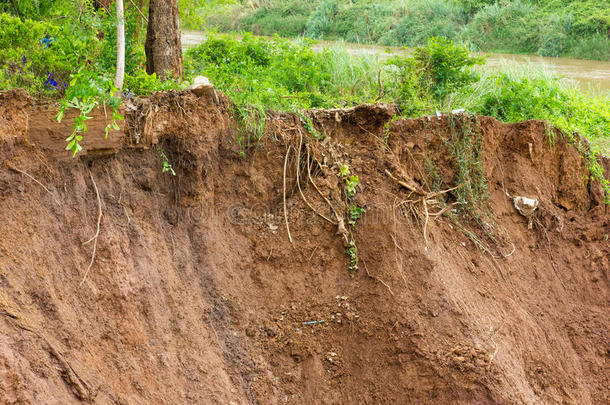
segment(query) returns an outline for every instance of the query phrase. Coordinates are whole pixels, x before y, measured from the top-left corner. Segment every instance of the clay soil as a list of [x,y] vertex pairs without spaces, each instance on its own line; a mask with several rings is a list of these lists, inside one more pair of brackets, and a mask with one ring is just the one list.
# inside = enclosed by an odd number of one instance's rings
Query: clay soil
[[[394,121],[391,106],[365,105],[350,109],[307,112],[318,132],[326,134],[325,140],[315,140],[295,115],[271,113],[265,134],[258,144],[237,143],[240,131],[225,97],[187,93],[160,93],[127,104],[123,126],[104,140],[104,113],[96,113],[76,160],[63,150],[71,125],[69,116],[60,124],[53,120],[57,106],[33,105],[26,93],[0,93],[0,404],[610,404],[609,336],[610,215],[599,183],[590,179],[586,163],[564,137],[538,120],[506,125],[488,117],[432,117]],[[480,204],[456,204],[460,193],[475,182],[460,183],[460,168],[450,142],[462,132],[478,137],[487,190],[479,189]],[[538,209],[527,218],[512,204],[514,195],[538,199]],[[345,164],[359,180],[354,196],[348,199],[339,167]],[[356,243],[359,270],[350,274],[347,241]],[[367,209],[354,227],[348,224],[347,210],[353,204]],[[161,173],[160,146],[177,174]]]

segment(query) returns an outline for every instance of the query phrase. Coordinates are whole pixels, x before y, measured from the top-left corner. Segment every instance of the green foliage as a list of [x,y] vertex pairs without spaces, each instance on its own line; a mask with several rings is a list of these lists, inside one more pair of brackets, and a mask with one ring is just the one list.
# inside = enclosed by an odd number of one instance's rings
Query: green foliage
[[320,2],[311,15],[307,23],[307,28],[306,32],[308,37],[315,38],[322,38],[327,34],[331,26],[331,20],[338,11],[339,7],[339,0],[324,0]]
[[601,34],[607,35],[610,28],[610,0],[548,0],[540,3],[545,11],[567,15],[571,17],[571,21],[569,27],[571,34],[582,36]]
[[346,164],[342,164],[339,169],[340,173],[340,174],[342,177],[346,177],[350,174],[350,170],[348,166]]
[[610,28],[610,0],[587,0],[583,1],[555,0],[538,2],[521,0],[515,0],[506,3],[500,2],[483,7],[472,18],[462,35],[463,40],[484,51],[519,53],[534,53],[544,56],[573,56],[593,59],[610,60],[609,40],[608,35]]
[[349,209],[348,214],[348,224],[353,227],[355,226],[357,220],[361,218],[361,217],[366,211],[366,209],[362,207],[352,204]]
[[184,85],[170,78],[166,80],[162,80],[156,76],[156,74],[149,75],[145,70],[136,70],[131,74],[126,74],[125,79],[125,87],[126,91],[129,91],[139,95],[149,95],[156,91],[177,90],[184,88]]
[[429,38],[427,46],[419,47],[415,49],[412,60],[412,66],[419,75],[420,81],[423,81],[422,85],[431,91],[434,99],[438,101],[444,100],[449,93],[477,81],[479,78],[478,74],[471,69],[474,65],[482,65],[485,59],[471,56],[467,49],[463,46],[454,44],[452,41],[441,38]]
[[[298,44],[276,38],[269,40],[246,34],[241,40],[234,36],[210,34],[209,39],[200,45],[187,51],[187,68],[190,74],[202,74],[209,78],[216,86],[230,94],[236,103],[262,104],[271,108],[284,107],[296,104],[308,104],[312,107],[318,107],[324,104],[324,97],[320,91],[327,83],[330,77],[330,73],[322,54],[316,53],[308,46]],[[284,97],[295,95],[292,99]],[[299,99],[299,103],[293,101]]]
[[307,132],[312,135],[313,138],[321,141],[325,138],[325,134],[322,134],[317,131],[314,126],[311,118],[302,114],[301,113],[301,117],[303,124],[303,125]]
[[158,151],[161,159],[162,167],[162,173],[166,173],[168,172],[175,176],[176,174],[172,166],[164,152],[162,148],[160,147],[159,146]]
[[[245,30],[264,35],[279,35],[287,37],[307,36],[318,39],[341,39],[352,42],[405,46],[423,45],[430,36],[443,37],[468,44],[485,51],[539,54],[545,56],[573,56],[591,59],[610,60],[610,0],[354,0],[350,1],[330,0],[254,0],[228,7],[218,7],[218,12],[211,11],[206,16],[211,25],[221,30]],[[189,0],[193,2],[207,2],[203,0]]]
[[349,263],[348,270],[353,278],[354,278],[359,269],[358,265],[359,261],[357,247],[355,242],[352,238],[348,243],[348,245],[346,249],[346,253],[349,259]]
[[427,46],[417,47],[411,57],[397,56],[388,60],[387,64],[394,69],[399,103],[404,112],[410,115],[424,112],[435,104],[442,105],[449,94],[477,81],[479,76],[471,67],[484,63],[484,58],[472,57],[464,46],[458,45],[449,40],[441,38],[429,38]]
[[87,121],[93,117],[88,116],[94,108],[101,106],[104,108],[109,108],[112,113],[111,122],[106,125],[106,138],[111,129],[119,130],[117,121],[123,119],[118,110],[121,101],[120,98],[113,96],[116,90],[111,79],[100,75],[86,68],[81,68],[78,73],[71,75],[71,79],[70,84],[66,91],[66,97],[62,102],[60,109],[57,116],[57,120],[61,122],[67,108],[73,108],[79,110],[79,114],[75,118],[75,124],[73,127],[73,131],[66,140],[68,143],[65,150],[70,150],[74,157],[82,148],[80,144],[83,134],[87,132]]
[[498,0],[453,0],[453,2],[463,7],[466,12],[470,15],[474,14],[482,8],[488,5],[495,4]]
[[388,24],[395,13],[395,9],[391,4],[369,1],[359,1],[351,3],[342,2],[341,6],[333,17],[329,24],[325,38],[334,39],[343,39],[350,42],[367,43],[386,43],[382,39],[388,32]]
[[[80,10],[70,10],[65,4],[58,9],[73,14],[64,18],[52,19],[46,22],[18,18],[7,14],[0,14],[0,77],[4,77],[3,86],[8,88],[22,87],[34,94],[51,96],[56,93],[62,95],[68,83],[70,75],[84,66],[100,71],[104,75],[113,75],[116,62],[116,19],[113,14],[108,14],[104,11],[94,12],[90,2],[83,2]],[[137,23],[135,11],[129,7],[126,14],[126,75],[139,76],[145,63],[143,48],[136,34]],[[114,4],[110,12],[114,12]]]
[[207,41],[187,51],[185,58],[185,70],[189,76],[202,75],[208,77],[213,84],[231,98],[235,106],[235,115],[241,123],[242,129],[238,137],[243,150],[262,136],[267,109],[300,113],[303,108],[328,108],[343,105],[351,105],[369,100],[376,91],[374,64],[368,58],[350,58],[346,51],[338,49],[326,49],[320,52],[314,51],[307,40],[292,42],[278,38],[266,39],[246,34],[240,38],[230,35],[209,34]]
[[523,1],[518,0],[505,4],[496,3],[485,7],[475,14],[463,33],[463,38],[478,49],[485,51],[492,51],[511,53],[536,53],[540,34],[539,17],[535,12],[535,7]]
[[356,175],[352,175],[344,179],[346,180],[345,181],[346,185],[345,189],[347,197],[350,198],[354,196],[356,192],[357,187],[359,183],[359,177]]
[[48,15],[63,1],[59,0],[0,0],[0,13],[9,13],[23,19],[38,19]]
[[[55,91],[54,87],[46,84],[51,74],[58,86],[61,93],[70,75],[83,60],[88,61],[87,55],[92,55],[98,47],[98,39],[89,35],[84,29],[56,26],[26,19],[22,21],[18,18],[5,14],[0,14],[0,69],[8,82],[8,87],[23,87],[35,94],[40,94],[44,91],[49,92]],[[46,35],[54,39],[48,46],[42,42]]]
[[345,194],[348,199],[352,198],[355,194],[359,183],[359,177],[356,175],[352,175],[350,169],[346,164],[342,164],[339,168],[339,173],[341,177],[345,182]]
[[463,9],[458,5],[452,2],[445,0],[415,0],[408,3],[409,5],[401,19],[397,21],[394,28],[387,31],[386,35],[380,39],[380,43],[386,45],[406,45],[413,46],[425,44],[428,38],[433,37],[442,37],[453,40],[457,40],[462,28],[466,23],[466,17]]

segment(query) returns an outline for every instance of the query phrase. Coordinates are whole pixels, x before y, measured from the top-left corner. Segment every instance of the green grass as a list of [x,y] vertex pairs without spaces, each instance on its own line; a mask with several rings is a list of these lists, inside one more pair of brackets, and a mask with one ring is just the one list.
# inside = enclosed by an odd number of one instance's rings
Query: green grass
[[[537,54],[543,56],[561,56],[603,60],[610,60],[610,0],[371,0],[304,0],[251,0],[237,2],[231,7],[215,7],[207,11],[206,20],[209,27],[215,27],[222,31],[247,31],[262,35],[280,35],[284,37],[305,37],[384,45],[415,46],[424,44],[429,37],[440,36],[467,44],[480,51]],[[182,23],[189,28],[201,28],[201,19],[187,16]]]

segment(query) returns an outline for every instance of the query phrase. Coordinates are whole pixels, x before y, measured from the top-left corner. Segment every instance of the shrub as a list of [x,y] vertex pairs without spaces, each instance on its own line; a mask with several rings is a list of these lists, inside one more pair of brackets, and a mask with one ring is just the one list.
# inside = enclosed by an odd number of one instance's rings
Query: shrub
[[450,94],[478,80],[478,74],[472,70],[473,66],[484,63],[484,59],[471,56],[465,47],[443,38],[430,38],[426,46],[416,48],[412,57],[395,57],[387,61],[398,73],[399,101],[403,111],[410,115],[424,112],[432,106],[433,102],[441,106]]
[[[66,19],[55,22],[40,22],[27,19],[22,20],[8,14],[0,14],[0,67],[8,87],[23,87],[35,94],[58,92],[63,93],[68,84],[70,75],[83,66],[99,70],[101,74],[114,72],[116,61],[116,20],[113,16],[104,12],[94,12],[92,8],[86,10],[75,19]],[[143,48],[135,35],[137,21],[134,10],[126,14],[126,74],[133,75],[145,65],[145,59]]]
[[389,3],[384,3],[361,1],[346,5],[340,8],[334,17],[331,25],[328,30],[327,37],[331,38],[344,39],[349,42],[366,43],[377,43],[386,33],[392,21],[392,17],[395,11],[393,5]]
[[47,24],[27,19],[23,20],[6,14],[0,14],[0,68],[9,83],[9,87],[23,87],[34,93],[40,93],[44,91],[63,90],[68,81],[69,74],[74,71],[79,64],[91,63],[95,54],[99,49],[99,40],[81,27],[62,27],[51,24]]
[[323,38],[329,31],[331,27],[331,20],[338,11],[339,6],[338,4],[338,0],[324,0],[318,4],[318,5],[310,17],[307,23],[306,35],[311,38]]
[[542,56],[550,56],[557,57],[566,53],[571,44],[568,35],[572,21],[571,15],[559,14],[552,14],[548,16],[548,23],[544,25],[541,29],[537,53]]
[[599,34],[594,36],[582,38],[578,38],[574,40],[569,51],[569,56],[576,58],[610,61],[610,38],[606,35]]
[[49,14],[61,1],[59,0],[6,0],[4,1],[0,1],[0,13],[9,13],[24,19],[38,19]]
[[486,51],[496,51],[512,53],[536,53],[539,46],[539,32],[540,28],[539,19],[533,6],[522,1],[518,0],[505,4],[494,4],[486,6],[476,13],[462,34],[463,39],[477,48]]
[[171,79],[164,80],[164,81],[157,77],[155,73],[151,75],[147,74],[147,72],[143,70],[137,70],[131,74],[126,74],[125,79],[125,88],[126,92],[131,92],[138,95],[149,95],[157,91],[170,90],[174,90],[183,88],[183,85]]
[[459,38],[459,34],[462,28],[466,23],[466,15],[464,9],[458,4],[442,0],[414,0],[416,1],[410,2],[406,11],[406,15],[399,20],[394,28],[388,31],[386,35],[379,40],[383,45],[408,45],[412,46],[425,44],[428,38],[433,37],[444,37],[448,39],[455,40]]

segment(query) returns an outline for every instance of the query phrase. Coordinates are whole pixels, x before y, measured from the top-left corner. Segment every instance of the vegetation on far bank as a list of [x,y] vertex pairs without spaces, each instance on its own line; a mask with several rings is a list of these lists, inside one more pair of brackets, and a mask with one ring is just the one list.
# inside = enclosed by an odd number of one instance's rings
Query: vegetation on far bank
[[562,56],[586,59],[610,60],[610,0],[350,0],[256,0],[221,2],[212,8],[204,6],[208,1],[190,0],[191,5],[200,12],[190,13],[183,18],[183,27],[191,29],[216,28],[222,31],[247,31],[262,35],[279,35],[285,37],[304,36],[317,39],[342,40],[360,43],[399,46],[423,46],[429,37],[440,36],[465,44],[472,50],[490,52],[537,54],[543,56]]

